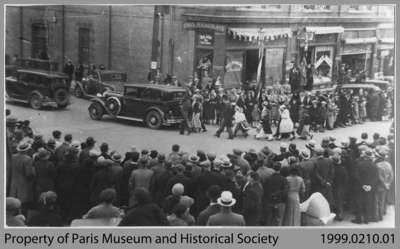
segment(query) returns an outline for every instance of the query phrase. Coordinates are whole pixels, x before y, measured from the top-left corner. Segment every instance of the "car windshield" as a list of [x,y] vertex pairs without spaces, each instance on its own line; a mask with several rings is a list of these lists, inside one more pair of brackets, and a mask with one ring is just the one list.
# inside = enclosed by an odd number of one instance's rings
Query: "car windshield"
[[64,84],[66,83],[66,79],[64,78],[53,78],[49,79],[50,82],[54,84]]
[[162,98],[166,101],[177,100],[182,100],[185,96],[185,92],[169,92],[164,94],[164,98]]

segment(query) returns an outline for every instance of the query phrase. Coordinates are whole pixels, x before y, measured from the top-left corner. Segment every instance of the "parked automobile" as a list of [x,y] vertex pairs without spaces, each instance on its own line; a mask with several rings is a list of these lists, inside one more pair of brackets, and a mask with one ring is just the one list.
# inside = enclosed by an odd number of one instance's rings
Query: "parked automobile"
[[126,73],[121,72],[117,71],[107,70],[100,70],[102,71],[97,71],[90,74],[86,77],[81,80],[83,81],[76,81],[73,86],[73,91],[75,96],[80,98],[85,97],[93,97],[98,94],[102,94],[107,91],[117,91],[121,92],[124,84],[127,78]]
[[117,119],[124,119],[144,122],[147,127],[154,129],[158,129],[162,127],[180,123],[182,121],[181,106],[186,93],[186,89],[179,87],[162,85],[144,84],[126,84],[123,88],[123,93],[111,92],[106,92],[100,97],[96,97],[91,100],[92,102],[88,108],[90,117],[95,120],[100,120],[104,115],[108,115]]
[[341,85],[338,85],[335,90],[335,91],[344,90],[353,90],[356,94],[360,94],[360,90],[363,92],[368,91],[372,91],[370,90],[377,91],[381,91],[381,89],[375,85],[373,84],[345,84]]
[[9,100],[27,103],[34,109],[40,109],[44,106],[48,106],[50,105],[62,109],[67,107],[69,103],[69,93],[67,85],[67,77],[65,74],[56,72],[33,69],[16,69],[14,76],[6,77],[6,99]]

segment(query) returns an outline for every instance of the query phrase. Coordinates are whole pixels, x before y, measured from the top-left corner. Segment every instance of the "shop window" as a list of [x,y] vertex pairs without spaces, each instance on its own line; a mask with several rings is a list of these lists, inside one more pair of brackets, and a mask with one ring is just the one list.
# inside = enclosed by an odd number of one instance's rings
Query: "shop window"
[[316,82],[321,82],[321,83],[325,82],[330,81],[332,76],[333,62],[333,47],[328,46],[324,46],[322,47],[316,47],[315,50],[314,64],[315,72],[314,78]]
[[89,62],[90,44],[90,29],[86,28],[79,28],[79,35],[78,33],[79,39],[79,46],[78,44],[79,50],[79,63],[86,64],[90,63]]
[[37,23],[32,25],[32,45],[31,56],[34,58],[45,59],[49,59],[48,54],[48,30],[46,26],[41,23]]

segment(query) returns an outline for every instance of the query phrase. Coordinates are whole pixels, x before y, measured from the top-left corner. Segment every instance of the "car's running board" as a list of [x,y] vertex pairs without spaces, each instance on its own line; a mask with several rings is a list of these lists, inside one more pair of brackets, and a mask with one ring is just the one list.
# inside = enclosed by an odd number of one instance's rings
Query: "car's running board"
[[144,119],[130,117],[122,116],[116,116],[116,118],[123,119],[127,120],[138,121],[142,122],[143,120]]

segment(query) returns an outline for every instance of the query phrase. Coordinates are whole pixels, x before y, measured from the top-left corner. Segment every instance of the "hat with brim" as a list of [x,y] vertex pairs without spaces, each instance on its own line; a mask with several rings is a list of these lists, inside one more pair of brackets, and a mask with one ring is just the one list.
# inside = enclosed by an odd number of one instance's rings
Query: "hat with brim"
[[243,151],[239,149],[233,149],[233,151],[234,155],[239,156],[241,156],[243,153]]
[[113,154],[111,159],[116,162],[121,162],[122,161],[122,157],[119,153],[115,153]]
[[305,144],[305,147],[309,149],[314,149],[316,144],[317,143],[313,140],[310,140],[309,142]]
[[220,194],[222,195],[217,199],[217,203],[221,206],[226,207],[230,207],[236,204],[236,199],[234,199],[231,192],[229,191],[224,191]]
[[307,160],[310,159],[310,154],[306,151],[302,151],[301,154],[302,158]]
[[192,155],[190,156],[188,161],[192,163],[198,163],[199,161],[199,157],[195,155]]
[[224,169],[229,168],[233,167],[232,166],[232,163],[230,161],[228,157],[224,157],[220,158],[221,163],[222,162],[220,166],[222,168],[226,168]]
[[31,148],[31,144],[27,143],[20,143],[17,147],[17,151],[19,152],[23,152],[27,151]]

